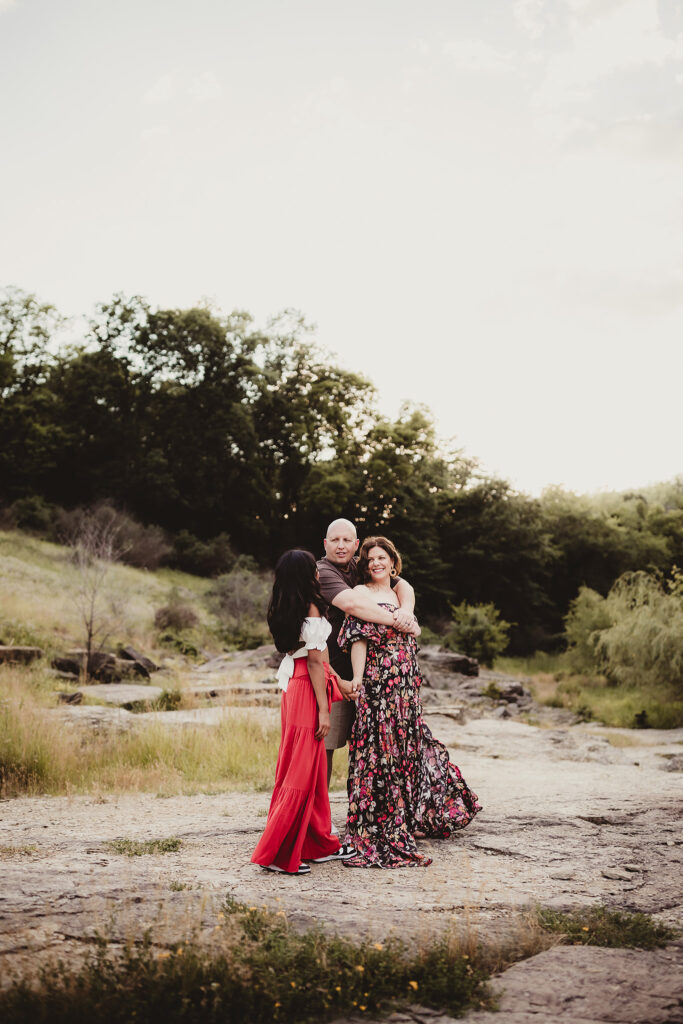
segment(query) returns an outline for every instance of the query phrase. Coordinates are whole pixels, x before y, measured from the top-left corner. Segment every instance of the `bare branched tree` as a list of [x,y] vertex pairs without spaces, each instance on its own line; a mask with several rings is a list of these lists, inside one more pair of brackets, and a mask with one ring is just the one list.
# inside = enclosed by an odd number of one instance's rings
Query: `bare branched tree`
[[122,556],[118,538],[119,531],[115,516],[103,516],[93,512],[84,512],[70,540],[76,580],[73,595],[83,625],[85,656],[82,669],[86,677],[93,674],[94,664],[115,627],[120,611],[107,585],[111,567]]

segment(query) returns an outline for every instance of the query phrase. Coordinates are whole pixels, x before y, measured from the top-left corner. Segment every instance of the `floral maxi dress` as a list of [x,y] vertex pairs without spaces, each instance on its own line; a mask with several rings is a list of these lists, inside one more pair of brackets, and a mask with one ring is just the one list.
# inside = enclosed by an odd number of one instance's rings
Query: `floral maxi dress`
[[422,680],[417,660],[417,645],[414,638],[387,626],[363,622],[348,615],[339,634],[339,648],[348,648],[356,640],[367,640],[367,655],[363,682],[349,748],[347,841],[356,847],[359,856],[345,862],[346,866],[396,868],[406,866],[428,866],[432,860],[418,853],[415,837],[416,830],[431,838],[444,838],[467,825],[481,808],[443,744],[434,738],[424,722],[420,694]]

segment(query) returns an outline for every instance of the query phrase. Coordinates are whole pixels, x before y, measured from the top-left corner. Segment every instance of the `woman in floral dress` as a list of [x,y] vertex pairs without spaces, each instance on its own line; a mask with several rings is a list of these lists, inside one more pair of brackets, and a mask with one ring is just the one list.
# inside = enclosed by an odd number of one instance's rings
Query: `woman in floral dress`
[[[420,692],[422,681],[417,660],[416,638],[391,628],[346,617],[339,636],[339,647],[351,650],[355,687],[360,689],[356,719],[349,745],[347,842],[354,845],[358,855],[344,862],[347,866],[394,868],[408,866],[428,866],[432,860],[418,853],[415,835],[441,839],[466,826],[480,809],[476,795],[469,789],[457,767],[450,760],[446,747],[434,738],[423,720]],[[393,544],[384,537],[370,537],[361,546],[359,567],[367,589],[380,605],[396,606],[390,581],[401,569],[401,558]]]

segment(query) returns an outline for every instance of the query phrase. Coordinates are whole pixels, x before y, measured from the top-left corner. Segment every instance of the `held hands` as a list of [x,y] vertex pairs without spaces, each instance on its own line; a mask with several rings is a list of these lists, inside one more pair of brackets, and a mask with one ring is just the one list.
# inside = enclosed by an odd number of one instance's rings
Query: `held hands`
[[415,637],[419,636],[421,632],[418,622],[414,615],[399,608],[393,612],[394,622],[394,627],[401,632],[407,633]]
[[337,682],[340,690],[345,700],[352,701],[357,701],[360,693],[361,680],[346,681],[337,676]]
[[327,707],[323,708],[318,708],[318,727],[315,733],[315,740],[323,740],[328,734],[330,729],[330,714]]

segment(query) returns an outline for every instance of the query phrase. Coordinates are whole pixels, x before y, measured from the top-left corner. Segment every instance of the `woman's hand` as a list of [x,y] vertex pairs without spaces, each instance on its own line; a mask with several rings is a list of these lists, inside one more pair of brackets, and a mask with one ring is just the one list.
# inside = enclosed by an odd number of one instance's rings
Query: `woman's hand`
[[345,700],[352,701],[357,701],[360,691],[360,682],[356,680],[348,681],[344,680],[337,676],[337,680],[338,686]]
[[330,713],[327,707],[318,709],[318,727],[315,733],[315,740],[323,740],[328,734],[330,729]]
[[416,621],[414,615],[410,612],[404,611],[399,607],[393,612],[394,624],[394,628],[401,632],[411,633]]

